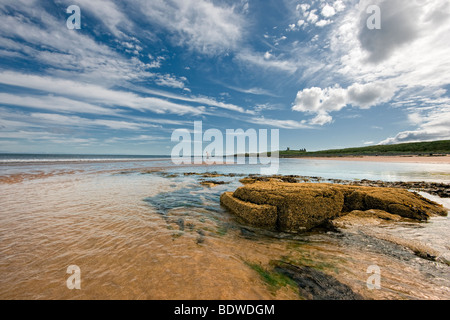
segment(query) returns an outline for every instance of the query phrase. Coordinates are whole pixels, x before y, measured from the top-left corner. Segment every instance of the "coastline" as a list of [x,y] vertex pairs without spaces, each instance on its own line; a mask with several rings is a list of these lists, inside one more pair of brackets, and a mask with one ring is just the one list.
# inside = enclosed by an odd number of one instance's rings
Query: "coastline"
[[450,156],[353,156],[331,157],[304,157],[291,157],[294,159],[324,160],[333,161],[346,161],[369,162],[397,163],[415,163],[438,164],[450,164]]
[[[281,233],[251,226],[221,206],[219,199],[223,193],[234,191],[242,186],[242,179],[257,180],[276,179],[294,184],[298,182],[349,184],[341,188],[370,187],[396,187],[434,193],[437,200],[444,202],[438,195],[449,187],[437,182],[395,182],[325,178],[297,175],[296,169],[289,163],[290,172],[272,177],[246,172],[248,167],[205,166],[191,165],[180,167],[154,162],[141,166],[133,161],[128,167],[121,164],[55,166],[54,170],[42,170],[43,166],[24,166],[25,172],[15,170],[13,174],[35,174],[10,183],[0,183],[0,198],[4,200],[0,220],[4,233],[1,245],[0,270],[3,276],[0,282],[0,298],[88,299],[97,297],[111,299],[199,299],[204,298],[227,299],[312,299],[316,297],[339,299],[361,297],[365,299],[448,299],[450,294],[445,272],[450,256],[448,245],[449,218],[433,217],[427,223],[407,220],[393,220],[397,217],[377,212],[357,212],[336,221],[337,225],[326,225],[313,231],[297,234]],[[54,270],[63,270],[73,263],[92,275],[75,297],[55,275]],[[369,291],[366,286],[368,261],[375,261],[390,282],[384,282],[381,290]],[[312,291],[300,288],[294,279],[319,279],[322,284]],[[332,167],[333,175],[349,167],[336,162]],[[41,277],[38,283],[27,281],[37,274]],[[30,247],[35,249],[36,254],[29,254]],[[329,287],[338,288],[331,293]]]

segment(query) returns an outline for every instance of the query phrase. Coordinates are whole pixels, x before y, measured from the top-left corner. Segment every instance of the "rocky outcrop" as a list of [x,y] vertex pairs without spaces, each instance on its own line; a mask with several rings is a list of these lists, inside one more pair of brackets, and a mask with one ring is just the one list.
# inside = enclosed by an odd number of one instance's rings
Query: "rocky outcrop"
[[447,210],[441,206],[418,195],[402,189],[352,186],[346,185],[310,183],[287,183],[271,180],[264,182],[257,182],[249,184],[237,189],[234,193],[224,193],[221,197],[221,203],[227,208],[246,222],[252,225],[269,229],[288,232],[297,232],[311,229],[328,221],[347,214],[356,210],[363,211],[374,210],[383,211],[388,214],[416,220],[424,221],[433,215],[447,215]]
[[387,212],[380,210],[375,210],[373,209],[365,211],[355,210],[346,215],[337,218],[332,221],[332,225],[338,228],[346,228],[356,226],[356,227],[367,226],[371,226],[378,225],[386,221],[401,221],[402,217],[398,215],[391,214]]
[[271,229],[273,229],[276,225],[278,217],[277,212],[277,207],[270,205],[266,204],[260,205],[254,203],[243,201],[238,198],[234,197],[233,193],[227,192],[221,195],[221,204],[229,209],[246,222],[254,226]]
[[339,215],[344,204],[344,195],[339,189],[328,185],[314,185],[314,187],[304,184],[295,185],[287,183],[259,183],[253,184],[237,189],[234,193],[222,197],[229,198],[228,202],[222,201],[225,206],[231,209],[234,213],[253,225],[260,225],[259,221],[255,224],[253,222],[255,218],[259,219],[260,215],[252,217],[251,221],[242,216],[242,211],[235,210],[226,204],[235,199],[241,206],[249,204],[253,208],[254,205],[265,206],[269,205],[272,209],[276,218],[272,220],[271,229],[277,229],[283,231],[293,232],[310,229],[322,223],[327,219],[331,219]]
[[364,179],[360,180],[327,179],[319,177],[301,176],[297,175],[281,176],[283,175],[263,176],[254,174],[240,180],[241,183],[245,184],[249,184],[261,181],[266,181],[277,180],[281,182],[299,183],[300,182],[323,182],[348,185],[358,186],[381,187],[399,188],[408,190],[421,191],[444,198],[450,198],[450,184],[430,182],[413,182],[391,181],[375,181]]

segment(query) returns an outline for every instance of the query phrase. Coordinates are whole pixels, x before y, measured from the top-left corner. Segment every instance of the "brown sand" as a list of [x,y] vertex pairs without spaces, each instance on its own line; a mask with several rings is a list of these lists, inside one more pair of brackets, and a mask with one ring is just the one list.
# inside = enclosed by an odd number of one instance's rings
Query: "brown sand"
[[322,160],[345,161],[354,161],[375,162],[381,162],[404,163],[417,163],[440,164],[450,164],[450,156],[396,156],[349,156],[345,157],[303,157],[302,159]]

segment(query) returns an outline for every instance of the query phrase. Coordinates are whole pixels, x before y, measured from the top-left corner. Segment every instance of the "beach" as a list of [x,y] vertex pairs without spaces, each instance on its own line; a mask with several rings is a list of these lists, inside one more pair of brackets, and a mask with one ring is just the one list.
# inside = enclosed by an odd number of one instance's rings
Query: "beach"
[[[167,158],[145,162],[139,161],[67,164],[53,163],[38,166],[34,164],[9,164],[1,167],[0,198],[2,205],[0,212],[0,299],[305,299],[295,284],[277,271],[290,272],[285,263],[290,262],[313,271],[311,275],[339,285],[366,299],[450,299],[448,267],[445,263],[420,258],[406,246],[387,241],[401,236],[399,243],[423,243],[433,252],[438,250],[445,259],[450,260],[448,217],[433,217],[427,223],[407,222],[384,222],[369,229],[315,230],[300,234],[269,231],[244,223],[220,204],[220,196],[242,186],[241,180],[260,168],[248,165],[174,167]],[[449,166],[442,164],[400,165],[360,163],[359,167],[350,162],[280,159],[280,172],[292,181],[292,174],[313,173],[318,177],[298,176],[296,184],[304,180],[334,183],[327,178],[338,177],[351,179],[376,169],[366,176],[386,181],[423,180],[448,183]],[[369,290],[366,285],[368,267],[375,264],[382,268],[382,290]],[[69,264],[81,268],[81,290],[69,290],[65,284]],[[423,194],[449,206],[447,199]],[[22,179],[14,179],[14,175],[21,175]]]
[[26,1],[0,0],[0,292],[0,300],[155,300],[149,314],[166,314],[169,319],[182,315],[213,318],[225,315],[271,315],[274,319],[306,314],[303,304],[270,302],[276,300],[450,300],[450,45],[450,1],[394,1],[336,0],[284,1],[178,0]]
[[306,157],[302,159],[318,160],[343,161],[355,161],[370,162],[393,163],[416,163],[439,164],[450,164],[450,156],[344,156],[340,157]]

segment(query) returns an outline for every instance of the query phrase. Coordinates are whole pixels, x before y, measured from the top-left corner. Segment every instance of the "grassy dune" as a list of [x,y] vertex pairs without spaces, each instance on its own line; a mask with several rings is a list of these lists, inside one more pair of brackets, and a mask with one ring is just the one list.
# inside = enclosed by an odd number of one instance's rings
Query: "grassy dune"
[[410,155],[425,155],[450,154],[450,140],[444,140],[442,141],[412,143],[408,143],[391,145],[382,145],[354,148],[339,149],[310,152],[303,152],[296,150],[284,151],[280,151],[280,157],[324,157],[347,156],[372,156],[377,155],[381,156]]

